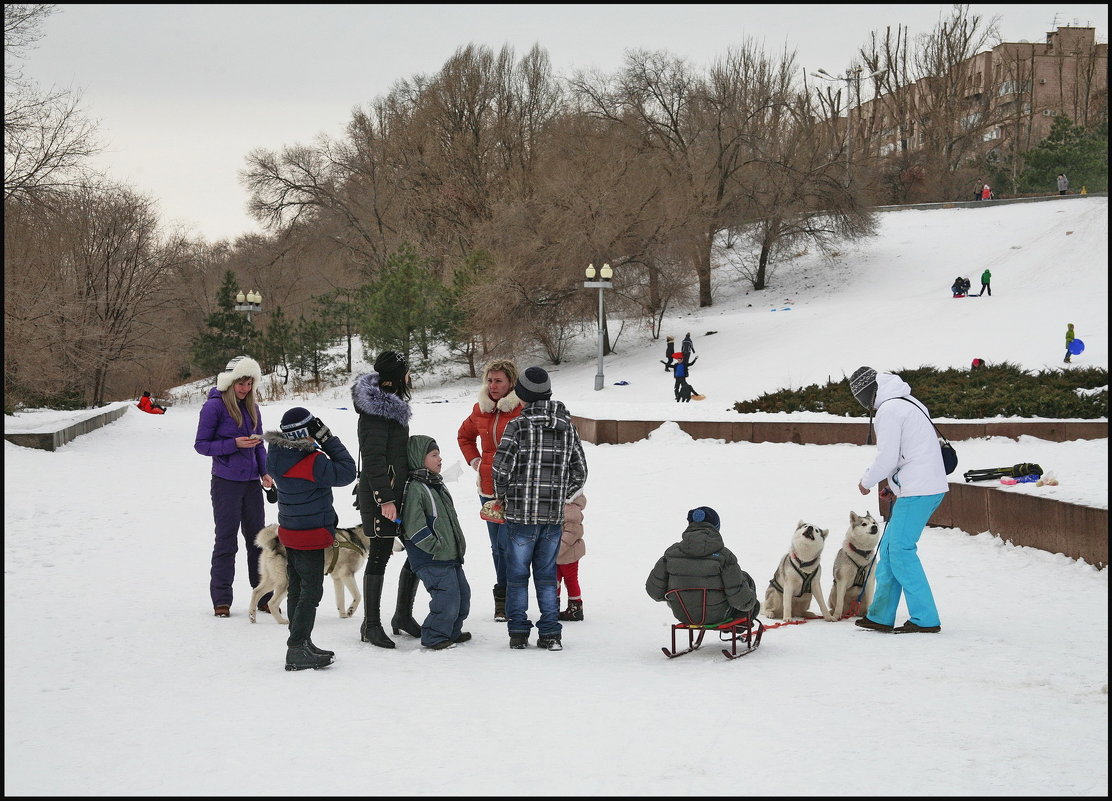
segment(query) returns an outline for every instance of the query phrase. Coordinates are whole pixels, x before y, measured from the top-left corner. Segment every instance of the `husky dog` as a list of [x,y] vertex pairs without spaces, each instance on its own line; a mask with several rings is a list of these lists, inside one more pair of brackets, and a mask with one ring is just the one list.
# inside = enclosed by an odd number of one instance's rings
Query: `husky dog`
[[829,597],[829,604],[835,620],[841,620],[845,611],[851,609],[860,594],[863,604],[852,612],[858,616],[863,616],[872,600],[875,578],[872,567],[879,539],[879,527],[870,513],[860,517],[851,511],[850,524],[841,547],[837,553],[833,568],[833,582]]
[[808,611],[812,597],[816,600],[824,618],[828,620],[834,619],[829,612],[820,585],[821,564],[820,559],[828,531],[800,520],[791,539],[791,550],[782,559],[768,587],[762,608],[764,616],[775,619],[782,618],[787,621],[820,617]]
[[[354,577],[366,560],[370,542],[361,524],[350,528],[337,528],[334,545],[325,552],[325,574],[331,572],[335,590],[337,606],[341,618],[351,617],[359,606],[362,596],[358,583]],[[278,525],[268,525],[256,535],[256,543],[261,549],[259,564],[259,583],[252,595],[249,615],[251,622],[256,622],[256,612],[259,599],[268,592],[273,593],[267,607],[277,622],[284,625],[290,622],[281,615],[280,604],[288,594],[287,560],[286,549],[278,539]],[[354,598],[350,606],[345,606],[345,586]]]

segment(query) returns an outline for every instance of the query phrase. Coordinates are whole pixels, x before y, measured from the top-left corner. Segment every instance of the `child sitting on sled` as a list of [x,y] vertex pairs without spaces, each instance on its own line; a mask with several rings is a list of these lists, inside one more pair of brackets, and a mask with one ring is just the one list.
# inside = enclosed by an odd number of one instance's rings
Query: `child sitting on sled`
[[[656,601],[665,600],[665,593],[675,589],[706,589],[706,608],[703,622],[714,623],[745,617],[754,620],[761,610],[752,577],[740,568],[736,556],[725,546],[719,529],[720,519],[716,511],[705,505],[688,511],[688,525],[682,535],[681,541],[669,546],[653,568],[646,582],[646,592]],[[681,601],[675,594],[666,600],[676,619],[685,623],[698,621],[703,602],[701,592],[679,593],[685,597]]]

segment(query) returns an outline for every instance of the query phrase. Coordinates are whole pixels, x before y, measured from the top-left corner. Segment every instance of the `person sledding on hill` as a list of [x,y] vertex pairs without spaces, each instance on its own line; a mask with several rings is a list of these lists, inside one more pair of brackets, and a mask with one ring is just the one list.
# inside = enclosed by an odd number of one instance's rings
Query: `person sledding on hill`
[[971,286],[971,281],[967,278],[959,276],[955,280],[951,288],[954,297],[966,297]]
[[166,410],[163,406],[154,403],[149,391],[144,391],[143,395],[138,401],[137,405],[140,410],[152,414],[165,414]]

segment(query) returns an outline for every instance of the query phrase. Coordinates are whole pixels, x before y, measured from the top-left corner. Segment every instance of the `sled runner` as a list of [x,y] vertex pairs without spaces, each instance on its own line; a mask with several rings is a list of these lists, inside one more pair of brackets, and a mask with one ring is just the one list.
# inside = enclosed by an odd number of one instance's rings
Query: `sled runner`
[[[742,617],[717,623],[704,623],[706,612],[706,588],[678,588],[665,592],[665,600],[670,600],[671,595],[677,599],[687,622],[673,623],[671,627],[672,644],[670,650],[666,647],[662,647],[662,652],[669,658],[674,658],[691,652],[700,648],[707,631],[718,631],[721,642],[729,644],[729,648],[723,648],[721,653],[730,659],[735,659],[750,653],[759,647],[764,628],[759,620]],[[683,592],[696,592],[701,594],[701,607],[697,619],[691,612],[683,600]],[[686,630],[688,637],[688,646],[682,650],[677,650],[677,630]]]

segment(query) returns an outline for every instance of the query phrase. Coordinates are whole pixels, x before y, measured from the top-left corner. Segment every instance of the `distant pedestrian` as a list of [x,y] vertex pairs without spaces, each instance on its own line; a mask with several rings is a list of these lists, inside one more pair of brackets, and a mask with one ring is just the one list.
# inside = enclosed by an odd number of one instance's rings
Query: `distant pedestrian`
[[991,275],[990,269],[986,268],[981,275],[981,288],[979,294],[980,297],[986,293],[991,297],[991,289],[990,285]]
[[1069,183],[1067,177],[1062,173],[1058,173],[1057,179],[1058,195],[1064,195],[1068,194]]
[[983,359],[979,358],[974,358],[971,363],[971,369],[976,369],[984,367],[985,363]]
[[674,340],[674,336],[666,336],[666,347],[665,360],[661,360],[665,365],[664,369],[667,371],[671,370],[673,365],[675,348]]
[[992,192],[990,186],[986,183],[983,187],[981,191],[981,200],[988,200],[992,199]]
[[686,333],[681,348],[682,355],[684,362],[690,366],[693,362],[692,355],[695,351],[690,333]]
[[979,179],[975,182],[973,201],[980,201],[982,198],[982,192],[984,188],[984,184],[983,180]]
[[1074,324],[1069,322],[1066,332],[1065,337],[1066,351],[1064,359],[1065,363],[1071,363],[1071,345],[1075,338],[1074,329]]

